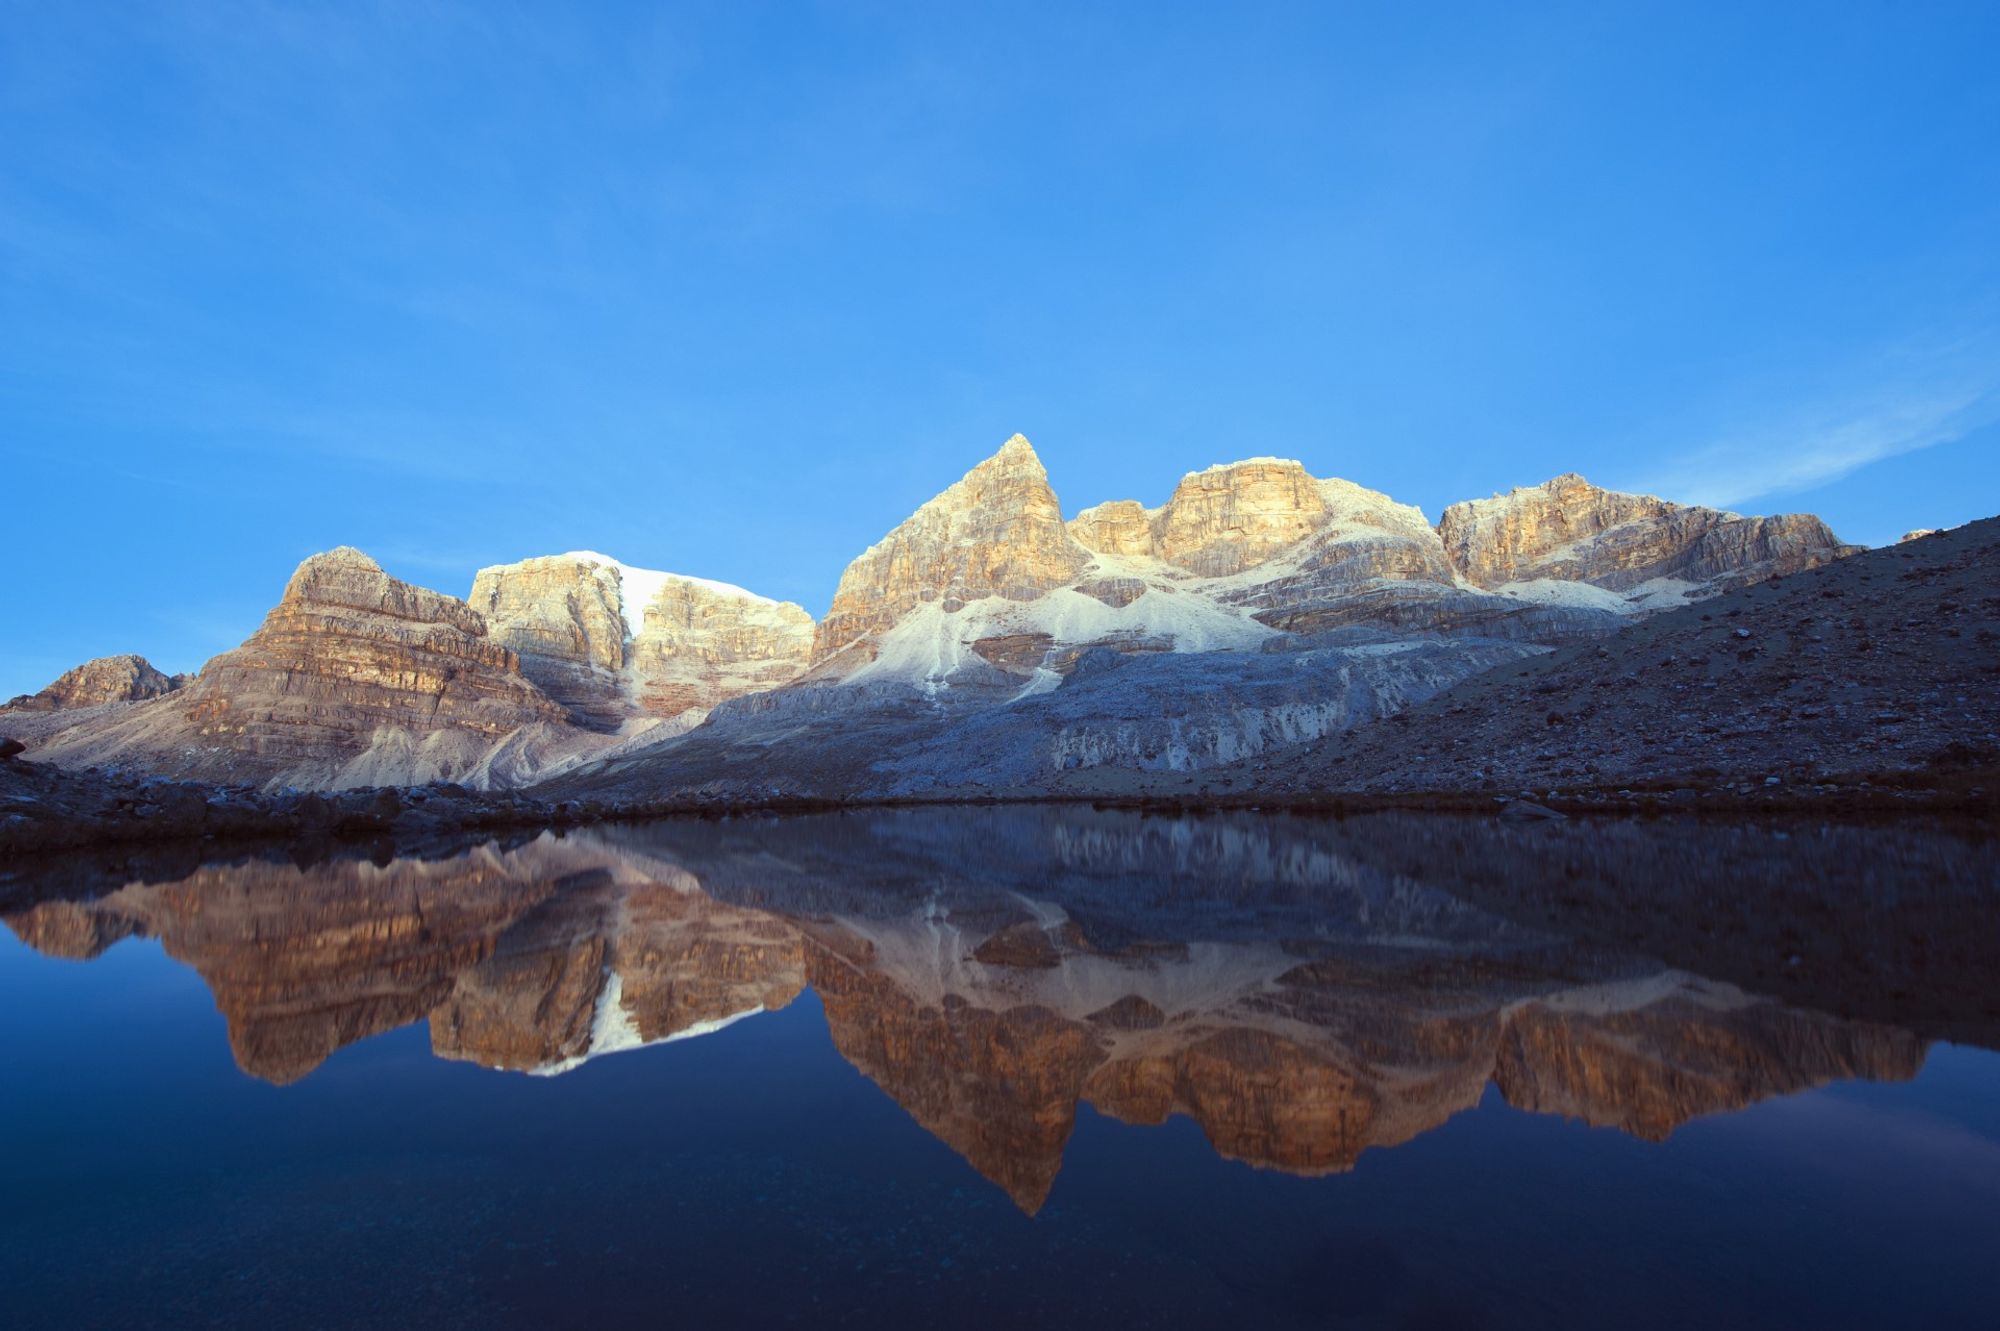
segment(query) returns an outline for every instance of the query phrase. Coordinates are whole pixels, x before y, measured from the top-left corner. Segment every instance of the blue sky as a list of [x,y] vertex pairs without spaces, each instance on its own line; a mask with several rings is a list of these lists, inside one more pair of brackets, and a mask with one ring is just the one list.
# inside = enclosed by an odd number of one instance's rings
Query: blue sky
[[1811,510],[1865,542],[2000,512],[2000,5],[1526,5],[226,4],[0,3],[0,538],[7,555],[0,695],[32,689],[84,657],[130,649],[185,670],[251,632],[300,557],[348,542],[405,578],[463,595],[478,565],[583,546],[825,607],[844,562],[1018,429],[1037,444],[1067,511],[1117,496],[1159,503],[1184,471],[1245,455],[1289,455],[1426,509],[1576,469],[1597,482],[1759,512]]

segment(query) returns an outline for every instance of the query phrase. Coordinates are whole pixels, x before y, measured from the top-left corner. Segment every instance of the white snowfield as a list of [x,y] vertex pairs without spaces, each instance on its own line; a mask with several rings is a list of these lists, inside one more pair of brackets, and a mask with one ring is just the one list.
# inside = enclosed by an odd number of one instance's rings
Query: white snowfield
[[1506,583],[1491,590],[1496,594],[1539,603],[1608,610],[1624,615],[1673,608],[1687,603],[1696,587],[1693,583],[1671,578],[1655,578],[1624,592],[1617,592],[1585,582],[1545,578]]
[[622,978],[615,970],[610,970],[594,1011],[588,1046],[581,1054],[529,1069],[529,1075],[548,1077],[567,1073],[598,1057],[701,1037],[713,1033],[766,1010],[760,1005],[716,1019],[696,1022],[655,1040],[646,1040],[624,1004]]
[[[987,665],[974,649],[975,642],[994,637],[1046,634],[1055,646],[1074,646],[1098,642],[1147,641],[1182,652],[1252,650],[1278,633],[1241,612],[1180,588],[1151,586],[1127,606],[1113,606],[1068,586],[1056,588],[1029,602],[988,596],[948,612],[937,601],[918,606],[876,640],[877,656],[847,677],[847,681],[899,680],[941,685],[962,669]],[[1054,687],[1054,681],[1037,681],[1041,691]]]
[[716,595],[760,605],[776,607],[783,603],[734,584],[682,574],[637,567],[596,551],[569,551],[558,557],[593,564],[616,571],[620,584],[619,601],[628,641],[636,638],[644,626],[644,609],[654,604],[669,584],[675,582],[690,584]]

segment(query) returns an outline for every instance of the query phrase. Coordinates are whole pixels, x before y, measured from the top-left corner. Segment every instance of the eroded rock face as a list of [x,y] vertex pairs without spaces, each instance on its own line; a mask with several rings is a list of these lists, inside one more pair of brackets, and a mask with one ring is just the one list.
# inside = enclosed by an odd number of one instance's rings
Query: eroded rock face
[[1074,580],[1090,560],[1066,527],[1043,465],[1026,439],[1016,434],[997,452],[923,507],[853,562],[843,574],[829,613],[819,626],[813,652],[815,661],[826,659],[863,636],[891,627],[917,606],[934,603],[950,611],[987,596],[1026,601]]
[[185,675],[168,676],[155,668],[143,656],[128,654],[93,659],[68,671],[36,694],[17,696],[0,710],[52,711],[114,703],[144,701],[164,695],[185,684],[190,677]]
[[1259,459],[1212,468],[1185,476],[1159,514],[1155,527],[1155,555],[1201,576],[1228,576],[1259,565],[1320,529],[1329,511],[1319,485],[1297,461]]
[[609,732],[636,718],[654,717],[694,724],[721,701],[784,684],[807,668],[815,626],[807,611],[727,584],[634,568],[592,552],[537,558],[479,571],[471,602],[488,617],[494,637],[521,652],[523,671],[569,711],[573,723]]
[[1641,496],[1603,490],[1573,473],[1499,497],[1451,505],[1443,515],[1437,531],[1452,565],[1470,581],[1489,589],[1542,579],[1584,583],[1622,592],[1659,580],[1672,580],[1718,591],[1820,565],[1859,549],[1840,543],[1822,521],[1806,514],[1753,518]]
[[620,677],[626,663],[625,646],[628,635],[622,609],[622,580],[618,567],[562,554],[480,569],[475,578],[469,603],[486,619],[492,640],[517,652],[524,674],[568,710],[574,723],[614,730],[629,713]]
[[1095,552],[1127,557],[1154,557],[1156,548],[1153,526],[1154,514],[1135,500],[1113,500],[1081,510],[1067,525],[1071,533],[1085,548]]
[[497,745],[533,725],[561,723],[565,713],[523,675],[515,652],[489,639],[483,618],[463,601],[395,580],[359,550],[343,548],[304,560],[263,624],[241,647],[212,659],[187,687],[105,721],[63,732],[38,749],[41,755],[72,766],[96,762],[133,763],[166,774],[217,781],[327,788],[455,778],[478,767]]
[[1297,461],[1265,458],[1213,467],[1185,476],[1166,505],[1147,511],[1133,501],[1114,501],[1080,513],[1069,528],[1085,548],[1117,559],[1140,557],[1194,575],[1189,590],[1254,617],[1257,622],[1291,634],[1366,626],[1408,634],[1476,635],[1551,644],[1613,631],[1619,622],[1603,608],[1539,605],[1462,586],[1438,537],[1420,510],[1344,480],[1315,478]]
[[811,615],[796,604],[756,596],[738,588],[668,575],[643,610],[643,622],[628,652],[638,704],[648,714],[664,717],[703,715],[728,699],[777,687],[799,676],[809,665],[816,629]]
[[297,762],[340,763],[365,751],[383,726],[422,736],[455,730],[490,742],[532,723],[561,721],[563,712],[522,674],[517,654],[488,637],[484,619],[464,601],[391,579],[372,559],[349,547],[307,559],[293,576],[279,605],[244,646],[210,661],[186,697],[185,713],[197,741],[284,767]]

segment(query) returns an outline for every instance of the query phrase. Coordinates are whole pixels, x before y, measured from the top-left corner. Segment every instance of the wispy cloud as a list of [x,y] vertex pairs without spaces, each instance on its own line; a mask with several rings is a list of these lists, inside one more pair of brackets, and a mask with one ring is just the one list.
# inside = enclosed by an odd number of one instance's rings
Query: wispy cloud
[[1876,461],[1955,441],[2000,419],[2000,386],[1990,379],[1914,389],[1899,388],[1795,413],[1788,418],[1714,440],[1665,463],[1648,475],[1644,489],[1678,500],[1728,509],[1762,497],[1808,490],[1836,481]]

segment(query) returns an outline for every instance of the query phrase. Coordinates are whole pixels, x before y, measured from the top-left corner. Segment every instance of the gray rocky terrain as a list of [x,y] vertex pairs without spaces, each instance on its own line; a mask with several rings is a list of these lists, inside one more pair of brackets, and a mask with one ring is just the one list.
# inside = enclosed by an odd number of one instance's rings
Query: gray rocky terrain
[[[1647,618],[1602,641],[1571,646],[1474,676],[1380,724],[1189,778],[1146,777],[1094,790],[1155,795],[1227,791],[1285,800],[1346,793],[1487,792],[1501,796],[1630,792],[1685,800],[1795,803],[1816,795],[1852,795],[1865,788],[1944,790],[1978,801],[2000,792],[2000,520],[1988,519],[1779,579],[1767,579],[1690,607]],[[1065,785],[1076,794],[1092,788],[1073,777]]]

